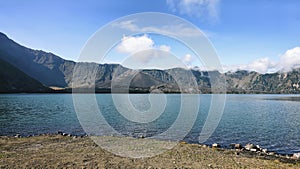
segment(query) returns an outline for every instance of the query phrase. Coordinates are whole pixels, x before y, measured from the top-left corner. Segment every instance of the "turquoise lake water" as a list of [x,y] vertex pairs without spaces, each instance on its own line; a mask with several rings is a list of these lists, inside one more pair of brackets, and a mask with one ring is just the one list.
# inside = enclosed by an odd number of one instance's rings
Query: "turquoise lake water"
[[[300,152],[300,108],[299,95],[226,95],[226,102],[224,111],[216,129],[210,138],[205,142],[206,144],[219,143],[224,147],[228,146],[232,143],[238,143],[245,144],[250,142],[278,153],[289,154]],[[46,133],[54,133],[61,131],[77,135],[82,135],[86,133],[82,128],[76,114],[73,103],[72,94],[2,94],[0,97],[0,135],[11,135],[20,134],[24,136],[41,134]],[[148,123],[140,123],[131,121],[127,119],[119,113],[114,104],[111,94],[96,94],[95,96],[102,115],[109,126],[122,135],[137,137],[141,135],[149,137],[162,133],[172,126],[179,115],[181,100],[181,94],[171,94],[165,95],[166,101],[164,112],[156,119]],[[198,143],[198,139],[210,108],[212,95],[189,95],[195,99],[200,99],[200,107],[191,130],[187,134],[183,140],[192,143]],[[146,110],[151,107],[148,94],[132,94],[130,98],[134,107],[139,110]],[[180,127],[184,128],[187,124],[182,123]],[[84,93],[78,97],[85,97]],[[176,135],[176,131],[172,134]],[[102,133],[95,133],[100,135]]]

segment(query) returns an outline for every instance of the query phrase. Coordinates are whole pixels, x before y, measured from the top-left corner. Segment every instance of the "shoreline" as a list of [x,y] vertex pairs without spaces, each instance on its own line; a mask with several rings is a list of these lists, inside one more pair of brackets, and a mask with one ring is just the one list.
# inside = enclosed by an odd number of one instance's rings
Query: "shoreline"
[[[271,156],[283,158],[288,159],[293,159],[293,155],[298,154],[300,155],[300,152],[294,153],[279,153],[275,151],[270,151],[266,148],[259,146],[261,145],[254,144],[250,142],[244,145],[240,143],[232,143],[228,145],[221,144],[217,143],[209,144],[200,143],[188,142],[183,140],[179,141],[169,140],[160,140],[163,141],[167,141],[181,143],[187,144],[198,145],[211,148],[217,148],[225,150],[239,150],[239,151],[255,155],[255,154],[263,156]],[[77,138],[91,137],[95,136],[89,136],[86,134],[80,134],[82,135],[67,133],[62,131],[58,131],[54,133],[44,133],[33,135],[24,135],[20,134],[10,135],[0,135],[0,138],[4,137],[11,138],[26,138],[42,136],[53,136],[58,135]],[[125,136],[121,136],[125,138],[141,139],[148,138],[143,136],[137,137]],[[103,135],[99,135],[95,137],[119,137],[118,136],[108,135],[110,136]],[[299,160],[300,162],[300,158],[299,156]]]
[[[274,153],[270,154],[265,153],[256,151],[246,150],[244,146],[238,145],[236,144],[234,149],[230,149],[222,148],[217,144],[210,145],[200,144],[192,144],[181,141],[181,142],[176,143],[177,145],[169,150],[161,154],[152,157],[140,158],[129,158],[118,156],[106,151],[98,145],[93,142],[89,136],[76,136],[66,133],[60,132],[56,134],[42,134],[33,136],[23,137],[19,135],[13,136],[0,136],[0,168],[1,166],[1,162],[5,163],[13,159],[8,159],[15,156],[8,155],[11,153],[15,153],[16,149],[21,151],[20,155],[21,154],[26,154],[30,157],[36,157],[36,151],[33,153],[28,153],[28,150],[40,150],[36,147],[45,146],[48,144],[55,144],[51,149],[47,148],[42,151],[54,151],[51,153],[58,154],[63,152],[65,153],[69,152],[71,156],[76,155],[76,151],[72,153],[73,149],[86,147],[95,148],[105,152],[103,158],[106,158],[108,152],[111,159],[117,157],[122,159],[121,161],[125,159],[133,159],[138,161],[140,160],[155,159],[160,156],[175,151],[177,155],[183,156],[184,152],[189,154],[186,156],[199,156],[200,150],[204,151],[208,154],[204,154],[204,156],[210,156],[215,153],[218,152],[221,157],[226,159],[227,158],[236,160],[241,158],[247,161],[255,162],[262,161],[265,163],[271,163],[267,165],[273,166],[273,164],[278,165],[288,165],[283,168],[290,167],[300,167],[300,158],[294,158],[290,155],[282,155]],[[181,151],[179,147],[185,147],[191,149],[188,151]],[[139,142],[145,140],[148,138],[133,138]],[[114,138],[118,138],[115,136],[99,136],[99,138],[103,138],[107,137]],[[75,148],[64,148],[63,145],[68,146],[69,143]],[[129,139],[134,139],[131,137],[121,137],[126,140]],[[59,151],[56,151],[56,147],[61,147]],[[47,152],[44,156],[50,159],[53,157],[47,157]],[[17,160],[26,160],[21,157]],[[170,160],[162,158],[162,165],[164,160]],[[184,162],[180,157],[178,161]],[[214,161],[215,156],[212,156],[212,161]],[[188,159],[192,163],[196,162],[195,161]],[[28,167],[35,166],[30,164]],[[251,165],[247,167],[252,168]],[[195,150],[198,153],[194,153]],[[43,153],[39,154],[43,156]],[[205,159],[207,157],[202,157]],[[72,160],[72,158],[68,160]]]
[[[241,152],[240,154],[235,150],[229,150],[218,148],[211,148],[207,146],[196,144],[188,144],[184,142],[181,142],[171,149],[152,157],[142,158],[130,158],[117,155],[105,150],[101,147],[93,142],[90,137],[84,137],[64,136],[60,134],[43,134],[43,135],[28,137],[18,137],[0,136],[0,168],[45,168],[49,167],[58,168],[140,168],[225,168],[280,168],[284,169],[287,168],[299,169],[300,165],[299,161],[292,162],[286,161],[282,161],[282,159],[277,157],[266,159],[265,157]],[[135,139],[138,141],[142,141],[146,139]],[[126,146],[126,143],[119,146]],[[122,138],[126,141],[127,138]]]

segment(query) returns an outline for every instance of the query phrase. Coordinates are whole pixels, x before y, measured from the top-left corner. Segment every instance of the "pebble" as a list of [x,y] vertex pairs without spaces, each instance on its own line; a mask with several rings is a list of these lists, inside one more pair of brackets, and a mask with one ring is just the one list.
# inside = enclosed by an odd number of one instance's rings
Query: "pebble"
[[215,143],[211,145],[213,146],[211,147],[215,148],[219,148],[221,146],[219,144]]
[[207,148],[209,146],[206,145],[202,145],[203,148]]

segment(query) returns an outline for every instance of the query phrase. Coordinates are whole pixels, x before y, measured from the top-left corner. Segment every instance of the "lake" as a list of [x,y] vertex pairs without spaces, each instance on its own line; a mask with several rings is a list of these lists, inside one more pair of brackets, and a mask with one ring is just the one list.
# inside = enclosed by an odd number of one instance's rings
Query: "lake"
[[[204,144],[218,143],[225,147],[232,143],[239,143],[243,144],[250,143],[258,144],[262,147],[274,152],[285,154],[292,154],[300,151],[300,102],[299,95],[238,95],[230,94],[226,96],[226,103],[222,117],[216,129],[211,136]],[[74,108],[72,94],[2,94],[0,97],[0,135],[13,135],[20,134],[24,136],[41,134],[46,133],[54,133],[61,131],[77,135],[82,135],[86,133],[81,126]],[[166,103],[163,113],[157,118],[147,123],[141,123],[129,120],[119,113],[114,104],[111,94],[96,94],[95,97],[102,115],[109,126],[122,135],[129,136],[138,137],[142,135],[146,137],[151,137],[164,132],[174,123],[179,116],[181,99],[181,94],[169,94],[165,95]],[[198,139],[206,119],[211,103],[212,95],[189,95],[195,99],[200,99],[200,107],[191,130],[185,136],[184,140],[190,143],[198,143]],[[149,102],[149,94],[133,94],[129,96],[133,106],[138,110],[144,111],[149,109],[151,105]],[[78,94],[78,97],[86,97],[88,94]],[[181,127],[184,128],[187,124],[183,123]],[[176,132],[170,133],[176,135]]]

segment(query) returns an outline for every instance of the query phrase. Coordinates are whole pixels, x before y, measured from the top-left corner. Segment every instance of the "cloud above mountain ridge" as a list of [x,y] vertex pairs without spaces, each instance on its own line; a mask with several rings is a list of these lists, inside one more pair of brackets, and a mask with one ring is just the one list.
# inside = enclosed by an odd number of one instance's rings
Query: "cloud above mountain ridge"
[[300,68],[300,47],[295,47],[293,48],[288,50],[283,54],[280,56],[278,61],[272,61],[270,58],[266,57],[257,59],[247,64],[231,65],[224,65],[223,68],[224,72],[242,70],[254,71],[265,74],[266,73],[274,73],[280,71],[281,71],[285,72],[290,71],[296,68]]

